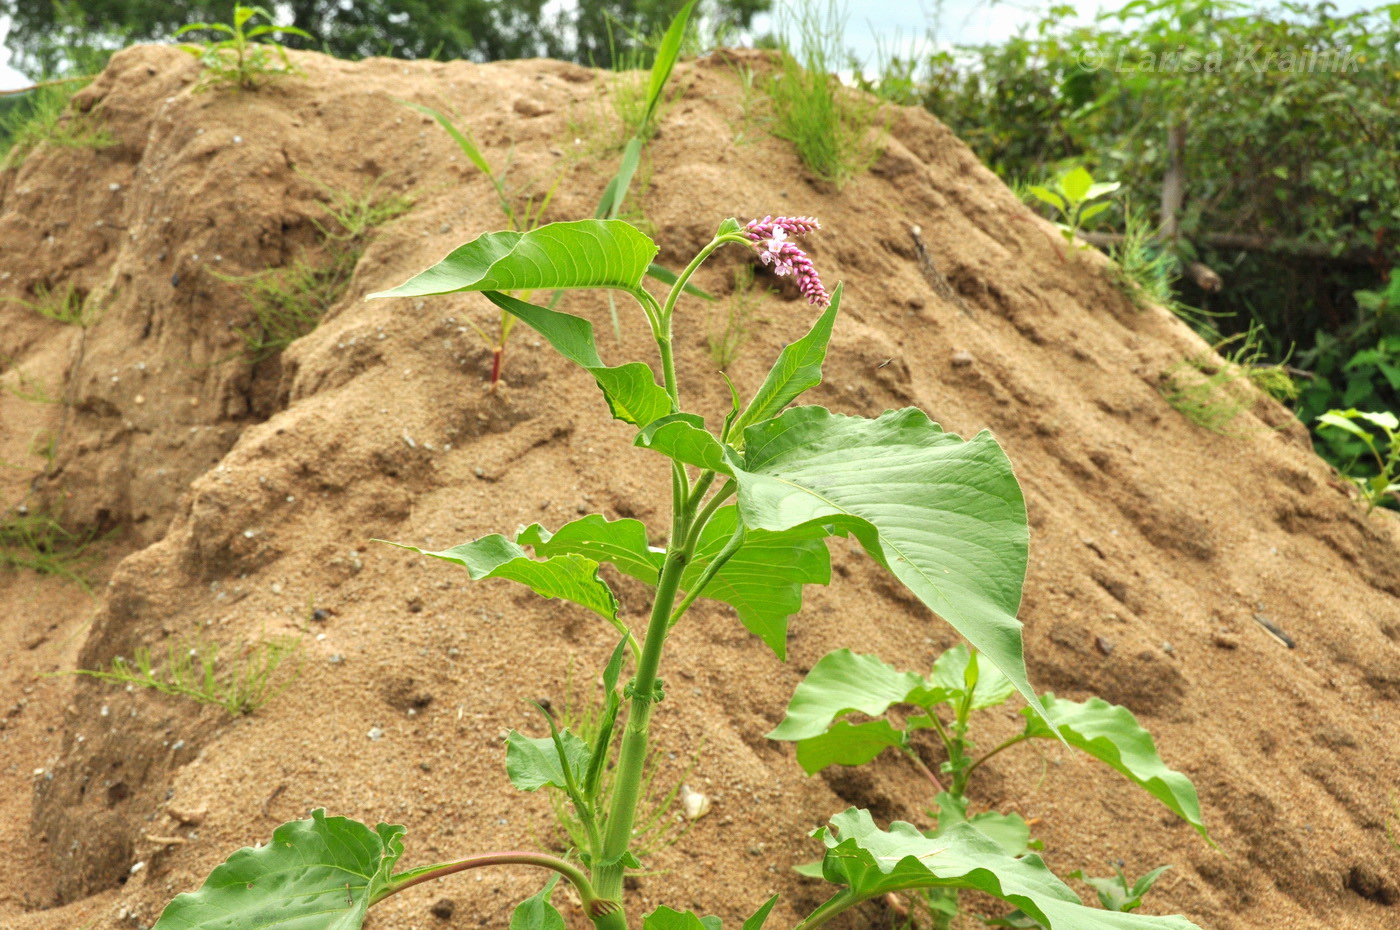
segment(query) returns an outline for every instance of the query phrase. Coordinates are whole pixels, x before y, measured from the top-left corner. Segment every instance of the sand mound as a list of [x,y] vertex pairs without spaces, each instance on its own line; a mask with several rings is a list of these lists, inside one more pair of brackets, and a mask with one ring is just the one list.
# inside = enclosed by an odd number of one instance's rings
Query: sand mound
[[[122,52],[79,102],[97,109],[119,144],[104,150],[42,150],[0,179],[0,297],[28,297],[36,284],[74,284],[101,312],[86,331],[41,319],[16,304],[0,305],[4,384],[41,381],[60,404],[0,396],[0,454],[3,503],[48,504],[86,527],[118,526],[94,601],[63,581],[1,573],[0,834],[13,862],[0,880],[0,924],[20,930],[149,926],[171,894],[193,887],[218,860],[311,808],[407,824],[411,864],[544,839],[546,799],[513,793],[502,774],[502,728],[534,725],[526,699],[563,700],[571,661],[575,693],[607,657],[612,632],[589,614],[367,542],[373,536],[441,546],[536,521],[557,526],[587,509],[654,520],[666,473],[604,414],[592,385],[521,328],[511,346],[502,393],[483,391],[488,356],[464,321],[492,318],[479,297],[362,303],[500,220],[492,191],[434,124],[393,102],[407,98],[458,112],[497,162],[513,151],[511,181],[541,192],[562,175],[551,218],[589,217],[614,162],[604,76],[562,63],[451,64],[296,57],[308,74],[249,94],[192,93],[195,63],[174,48],[140,47]],[[1008,450],[1028,495],[1034,537],[1024,613],[1031,678],[1039,688],[1128,704],[1157,736],[1164,758],[1196,781],[1218,852],[1108,772],[1058,750],[997,757],[973,801],[1034,816],[1054,869],[1173,866],[1148,903],[1213,928],[1374,928],[1400,921],[1400,855],[1384,832],[1400,765],[1400,536],[1393,514],[1365,515],[1278,404],[1260,396],[1229,438],[1192,426],[1156,392],[1164,371],[1206,348],[1165,310],[1135,311],[1090,260],[1067,260],[1051,234],[931,115],[899,111],[880,162],[841,192],[808,181],[788,145],[744,124],[732,59],[714,56],[677,69],[684,89],[651,147],[639,204],[672,266],[690,255],[726,215],[817,214],[825,224],[812,249],[828,283],[845,279],[847,297],[816,403],[862,415],[913,403],[962,435],[990,426]],[[676,634],[664,672],[677,696],[657,713],[664,782],[698,759],[688,780],[714,797],[716,807],[630,887],[638,898],[735,918],[780,889],[780,926],[819,897],[787,869],[816,855],[804,833],[849,802],[922,823],[925,798],[918,776],[898,760],[806,780],[785,746],[765,741],[801,673],[829,649],[852,643],[907,668],[923,668],[954,636],[841,543],[832,587],[809,592],[783,667],[716,604],[696,610]],[[347,292],[318,329],[274,360],[252,367],[238,352],[250,307],[227,277],[316,256],[324,189],[361,190],[415,191],[418,206],[374,235]],[[178,699],[87,680],[39,676],[196,638],[221,642],[308,632],[297,686],[253,716],[237,720]],[[371,917],[383,928],[500,926],[535,877],[504,871],[406,892]],[[804,330],[811,312],[784,281],[774,286],[730,375],[748,393],[776,348]],[[708,359],[704,335],[722,309],[687,304],[678,345],[684,392],[717,412],[728,396]],[[743,256],[731,250],[704,270],[700,285],[726,295]],[[565,306],[607,328],[605,302],[572,295]],[[634,324],[612,357],[646,357]],[[909,227],[916,225],[945,284],[930,276]],[[51,463],[28,453],[37,434],[57,440]],[[620,584],[632,620],[645,605],[641,588]],[[1286,649],[1254,617],[1278,623],[1298,644]],[[430,901],[454,899],[451,919],[429,916]]]

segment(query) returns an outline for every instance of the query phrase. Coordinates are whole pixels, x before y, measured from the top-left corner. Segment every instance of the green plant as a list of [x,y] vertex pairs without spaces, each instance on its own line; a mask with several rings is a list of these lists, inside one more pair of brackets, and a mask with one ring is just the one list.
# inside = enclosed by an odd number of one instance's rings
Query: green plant
[[25,98],[0,114],[0,169],[19,166],[36,147],[47,144],[58,147],[102,149],[114,145],[116,140],[102,123],[99,106],[85,112],[74,110],[69,104],[74,94],[91,81],[90,76],[42,83],[28,91]]
[[[829,535],[853,538],[885,569],[978,648],[980,657],[1033,703],[1027,726],[1072,743],[1085,731],[1070,725],[1080,706],[1035,696],[1026,674],[1017,610],[1029,555],[1025,500],[1005,454],[986,431],[964,442],[912,407],[868,418],[789,404],[818,383],[843,291],[827,292],[810,260],[792,240],[818,229],[812,218],[776,218],[741,223],[726,219],[659,301],[642,286],[658,246],[622,220],[590,220],[484,234],[411,279],[370,298],[420,298],[476,291],[517,317],[595,382],[612,416],[635,430],[633,443],[671,476],[669,529],[593,513],[551,530],[533,523],[510,538],[495,533],[440,551],[403,547],[464,569],[473,580],[507,579],[600,617],[619,638],[602,673],[603,709],[589,740],[547,715],[548,736],[508,735],[506,774],[519,789],[563,792],[580,827],[578,846],[565,855],[517,851],[481,854],[397,872],[405,827],[385,824],[373,827],[316,810],[310,819],[283,824],[267,845],[234,853],[199,889],[169,903],[153,930],[213,930],[235,912],[244,926],[329,921],[339,930],[360,928],[370,905],[413,885],[474,868],[517,864],[557,873],[516,911],[517,922],[558,927],[565,922],[549,900],[560,875],[571,883],[586,916],[598,930],[624,930],[630,925],[623,878],[639,865],[633,843],[651,746],[651,721],[668,696],[660,672],[668,636],[701,596],[735,606],[741,623],[784,659],[789,618],[800,610],[804,585],[830,583]],[[953,824],[932,842],[906,823],[878,829],[867,811],[839,813],[817,836],[827,847],[822,874],[840,889],[797,927],[812,930],[866,899],[928,887],[973,888],[1000,897],[1055,930],[1188,930],[1181,918],[1119,916],[1107,923],[1033,856],[1012,857],[970,824]],[[793,275],[802,293],[821,311],[808,333],[784,349],[747,405],[735,394],[728,415],[715,425],[683,407],[673,348],[684,284],[716,250],[730,244],[757,251],[761,261]],[[655,361],[603,362],[589,321],[512,297],[505,290],[538,291],[606,289],[630,297],[655,344]],[[645,629],[632,629],[599,569],[604,562],[652,591]],[[708,930],[718,922],[662,906],[639,921],[643,930]],[[1178,781],[1165,775],[1161,795],[1189,815]],[[746,930],[760,930],[776,900],[774,896],[745,922]],[[1144,773],[1136,755],[1124,764],[1130,778]]]
[[706,335],[706,342],[710,358],[718,370],[723,371],[736,359],[740,348],[748,341],[755,309],[772,291],[766,287],[754,288],[755,271],[753,264],[744,264],[735,269],[733,275],[733,290],[723,307],[723,326],[711,325]]
[[792,142],[803,162],[815,177],[840,187],[875,162],[883,148],[883,131],[880,125],[880,104],[864,95],[844,87],[835,73],[843,62],[843,19],[833,0],[821,11],[812,0],[797,6],[791,22],[784,22],[780,71],[769,80],[766,89],[772,102],[774,135]]
[[[1186,359],[1164,374],[1161,393],[1171,406],[1198,426],[1226,436],[1230,424],[1253,404],[1253,396],[1236,385],[1247,383],[1279,401],[1294,400],[1298,395],[1298,387],[1285,364],[1266,362],[1260,339],[1260,327],[1255,325],[1245,332],[1224,338],[1213,347],[1220,361],[1204,356]],[[1237,343],[1236,347],[1227,353],[1226,348]]]
[[17,303],[48,319],[64,324],[85,327],[91,324],[93,317],[92,308],[87,306],[87,295],[77,290],[73,283],[69,283],[61,290],[40,284],[34,288],[35,300],[29,301],[9,297],[8,302]]
[[344,295],[372,230],[412,209],[415,200],[408,194],[381,193],[377,180],[358,192],[331,188],[316,181],[326,195],[329,223],[314,220],[326,257],[316,263],[302,255],[283,267],[271,268],[245,276],[215,274],[219,279],[240,285],[252,308],[253,320],[237,329],[248,358],[255,364],[268,359],[316,328],[324,314]]
[[[1355,460],[1343,472],[1358,487],[1368,504],[1368,513],[1391,497],[1400,502],[1400,421],[1394,413],[1335,409],[1317,417],[1319,430],[1329,426],[1343,431],[1356,438],[1371,456],[1376,466],[1376,475],[1361,474]],[[1372,429],[1380,430],[1389,451],[1382,453]]]
[[732,70],[738,90],[738,119],[729,122],[733,144],[737,146],[753,144],[761,135],[755,128],[763,118],[759,111],[767,97],[757,80],[757,72],[747,65],[736,65]]
[[1070,873],[1070,877],[1083,881],[1093,887],[1103,908],[1107,910],[1125,913],[1129,913],[1141,906],[1142,899],[1157,881],[1171,866],[1164,866],[1151,870],[1130,884],[1121,863],[1115,864],[1115,876],[1098,878],[1088,876],[1079,869]]
[[[1201,819],[1196,791],[1187,778],[1164,765],[1150,736],[1127,709],[1095,698],[1080,703],[1048,695],[1030,696],[1021,731],[984,752],[977,752],[969,729],[974,712],[1002,705],[1018,690],[1015,684],[974,650],[960,644],[938,656],[928,677],[900,671],[876,657],[841,649],[822,657],[797,687],[784,718],[768,737],[795,742],[797,761],[809,776],[833,765],[856,766],[870,762],[888,748],[898,750],[930,781],[938,826],[922,835],[937,841],[956,827],[970,826],[1008,857],[1021,857],[1042,846],[1031,837],[1029,824],[1016,813],[983,812],[969,815],[968,787],[971,776],[984,764],[1010,747],[1036,739],[1057,740],[1107,764],[1142,788],[1210,840]],[[945,930],[959,911],[957,890],[944,887],[923,893],[911,911],[924,914],[930,926]],[[914,735],[927,729],[938,738],[943,758],[937,774],[922,760]],[[1042,926],[1040,919],[1023,914],[1005,918],[1008,926]],[[1162,869],[1138,882],[1144,894]],[[897,704],[912,707],[913,712],[896,716],[889,713]],[[1122,901],[1131,906],[1103,906],[1116,911],[1131,911],[1138,903]],[[853,723],[845,717],[854,712],[872,718]],[[822,874],[811,867],[803,867],[803,874]],[[1101,880],[1088,880],[1097,889]]]
[[[1095,182],[1091,174],[1086,168],[1079,166],[1064,172],[1055,179],[1053,188],[1042,185],[1031,184],[1025,189],[1036,199],[1052,207],[1060,219],[1055,223],[1067,245],[1073,247],[1085,224],[1113,206],[1112,201],[1092,202],[1113,193],[1121,186],[1121,182]],[[1088,244],[1080,244],[1079,248],[1086,248]]]
[[[182,45],[181,48],[195,57],[203,68],[196,90],[228,87],[235,91],[256,89],[260,82],[299,73],[282,45],[270,40],[254,41],[278,33],[311,39],[310,34],[294,26],[276,26],[274,14],[260,6],[244,6],[235,2],[232,23],[194,23],[179,28],[174,35],[178,37],[197,31],[209,31],[227,35],[224,39],[207,41],[200,45]],[[268,22],[244,29],[254,17],[261,17]]]
[[96,530],[83,531],[65,528],[56,514],[46,511],[34,512],[20,505],[0,520],[0,566],[15,569],[26,569],[66,579],[91,594],[91,585],[82,571],[95,557],[91,547],[101,539]]
[[298,658],[302,642],[301,637],[273,637],[241,645],[237,659],[220,661],[220,647],[216,642],[169,643],[164,668],[154,668],[149,648],[136,647],[133,662],[119,656],[113,659],[108,669],[78,669],[54,674],[84,676],[112,682],[149,688],[164,694],[188,698],[198,703],[217,705],[234,717],[254,713],[292,685],[300,674],[300,663],[288,674],[284,668],[286,661]]

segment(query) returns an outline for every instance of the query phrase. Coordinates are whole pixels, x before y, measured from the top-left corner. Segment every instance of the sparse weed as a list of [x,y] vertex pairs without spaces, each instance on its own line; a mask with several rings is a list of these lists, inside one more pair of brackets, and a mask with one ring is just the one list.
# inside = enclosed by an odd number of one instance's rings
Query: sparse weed
[[20,400],[32,403],[51,404],[60,403],[60,398],[53,396],[41,380],[28,376],[22,369],[14,369],[15,379],[15,384],[4,383],[0,387]]
[[1111,249],[1112,264],[1107,266],[1110,278],[1138,309],[1146,309],[1151,303],[1174,309],[1175,299],[1174,286],[1180,275],[1178,262],[1168,250],[1161,247],[1157,234],[1142,211],[1125,206],[1123,239]]
[[1081,869],[1071,872],[1069,877],[1083,881],[1094,889],[1102,907],[1106,910],[1128,914],[1141,906],[1142,899],[1157,881],[1171,866],[1162,866],[1148,872],[1131,884],[1123,870],[1123,862],[1114,863],[1115,876],[1100,878],[1087,876]]
[[[210,31],[226,35],[225,39],[207,41],[200,45],[182,45],[181,48],[198,59],[203,69],[196,91],[227,87],[235,91],[256,89],[260,82],[300,73],[287,56],[286,49],[274,41],[253,41],[277,32],[312,39],[307,32],[292,26],[273,25],[274,15],[263,7],[235,4],[232,23],[195,23],[182,27],[174,34],[178,37],[197,31]],[[254,17],[262,17],[267,23],[245,28]]]
[[[199,703],[217,705],[233,716],[252,714],[289,688],[299,676],[301,637],[283,636],[241,644],[237,658],[229,662],[220,663],[218,643],[197,641],[192,644],[169,643],[166,663],[162,669],[154,668],[149,648],[137,647],[133,662],[119,656],[113,659],[108,669],[81,669],[57,673],[83,676],[156,690],[164,694],[189,698]],[[287,661],[298,657],[297,667],[288,674],[277,675]]]
[[[1213,347],[1220,356],[1219,363],[1207,357],[1189,358],[1175,366],[1164,375],[1161,392],[1170,405],[1198,426],[1223,435],[1229,435],[1227,428],[1243,412],[1252,406],[1253,398],[1248,391],[1237,388],[1239,382],[1248,383],[1277,400],[1284,401],[1295,399],[1299,389],[1283,363],[1265,363],[1259,326],[1255,323],[1247,331],[1220,341]],[[1226,348],[1236,343],[1236,347],[1227,353]]]
[[381,193],[378,179],[359,191],[341,190],[314,181],[326,194],[329,223],[314,221],[326,253],[326,260],[314,263],[303,256],[294,259],[290,265],[265,270],[244,276],[215,275],[220,279],[241,285],[253,308],[253,320],[237,330],[250,360],[255,364],[281,352],[294,341],[314,330],[325,313],[341,298],[349,284],[368,237],[374,229],[410,210],[415,202],[411,195]]
[[[733,278],[734,288],[729,298],[723,305],[724,326],[711,326],[706,336],[709,355],[718,370],[725,371],[736,358],[740,349],[750,338],[750,330],[755,309],[772,291],[766,287],[754,288],[755,273],[753,264],[744,264],[735,269]],[[711,312],[711,320],[717,313]]]
[[747,65],[740,64],[732,68],[738,89],[738,119],[729,122],[732,135],[732,143],[737,146],[751,144],[763,136],[758,127],[766,119],[760,112],[763,103],[767,98],[762,88],[758,83],[755,70]]
[[0,566],[15,569],[27,569],[69,580],[91,594],[91,587],[82,570],[91,563],[94,556],[92,546],[100,540],[97,531],[80,531],[64,527],[57,515],[49,512],[32,512],[22,504],[0,521]]
[[48,287],[42,284],[35,287],[35,299],[31,301],[15,298],[7,298],[8,302],[17,303],[48,319],[64,324],[85,327],[93,322],[94,313],[88,303],[88,297],[80,291],[70,282],[61,289]]
[[39,145],[51,145],[57,147],[102,149],[114,145],[117,141],[102,123],[99,106],[85,112],[78,112],[69,106],[72,96],[89,82],[89,77],[42,84],[29,91],[27,99],[0,116],[0,170],[18,166]]
[[840,187],[876,161],[883,147],[879,105],[862,94],[844,87],[835,72],[843,62],[843,17],[832,2],[822,11],[811,2],[798,6],[790,23],[785,23],[780,73],[770,79],[766,89],[773,102],[773,134],[793,142],[801,159],[814,176]]

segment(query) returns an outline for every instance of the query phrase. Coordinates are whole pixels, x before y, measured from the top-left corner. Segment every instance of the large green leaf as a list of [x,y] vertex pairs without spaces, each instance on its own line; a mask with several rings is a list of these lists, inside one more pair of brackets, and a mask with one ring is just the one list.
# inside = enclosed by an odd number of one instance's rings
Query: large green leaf
[[820,383],[822,378],[822,366],[842,296],[843,286],[839,283],[832,294],[831,302],[806,335],[784,348],[756,394],[734,425],[729,435],[732,440],[741,444],[744,440],[743,428],[775,416],[804,392]]
[[870,554],[902,581],[922,602],[961,633],[1033,703],[1036,697],[1026,677],[1020,622],[1016,619],[1027,562],[1028,532],[1024,500],[1008,459],[988,432],[967,441],[946,433],[917,408],[888,412],[875,419],[843,416],[809,405],[746,428],[743,459],[729,453],[739,485],[738,508],[748,528],[778,531],[823,522],[853,534]]
[[1070,745],[1107,764],[1141,787],[1192,826],[1210,843],[1210,838],[1202,822],[1197,791],[1186,776],[1167,767],[1158,754],[1151,734],[1139,725],[1130,710],[1095,697],[1081,703],[1058,699],[1050,692],[1038,700],[1043,714],[1035,715],[1029,707],[1021,710],[1027,717],[1026,732],[1034,737],[1055,739],[1055,733],[1046,720],[1053,721],[1060,736]]
[[854,724],[841,720],[819,735],[798,741],[796,745],[796,759],[807,775],[813,775],[831,765],[856,766],[864,764],[877,757],[884,749],[903,745],[904,737],[903,732],[894,728],[885,718]]
[[623,221],[608,218],[548,224],[524,233],[509,231],[486,233],[450,253],[443,260],[393,289],[369,294],[369,298],[426,296],[471,291],[556,290],[576,288],[611,288],[630,290],[637,288],[658,248],[645,234]]
[[713,916],[700,917],[690,911],[680,912],[665,906],[661,906],[643,918],[643,930],[721,930],[720,918]]
[[867,811],[851,809],[832,818],[831,828],[816,831],[828,848],[822,865],[825,879],[847,887],[829,903],[836,908],[894,891],[943,887],[978,890],[1012,903],[1051,930],[1200,930],[1182,917],[1152,917],[1103,911],[1084,906],[1072,890],[1051,873],[1037,854],[1017,858],[1006,855],[997,843],[966,823],[956,824],[935,838],[926,837],[910,823],[895,822],[888,831],[878,829]]
[[779,895],[775,893],[753,914],[745,920],[742,926],[742,930],[761,930],[778,899]]
[[616,625],[619,605],[614,594],[597,573],[598,562],[580,555],[568,554],[540,560],[532,559],[521,546],[496,533],[446,550],[432,551],[397,543],[391,545],[464,566],[473,580],[504,578],[526,585],[542,597],[564,599],[588,608]]
[[496,291],[489,291],[484,295],[499,307],[521,320],[541,334],[562,356],[589,371],[601,389],[614,417],[635,425],[644,426],[673,412],[670,396],[657,384],[652,369],[642,362],[631,362],[615,367],[606,366],[599,357],[591,323],[579,317],[535,305]]
[[938,792],[934,803],[938,810],[937,829],[925,835],[935,838],[951,829],[955,824],[967,823],[994,841],[1006,856],[1019,857],[1034,849],[1043,848],[1043,843],[1031,840],[1029,824],[1018,814],[987,811],[968,816],[967,811],[968,803],[965,797],[954,797],[946,792]]
[[270,844],[238,850],[212,872],[198,892],[179,894],[165,909],[152,930],[355,930],[362,925],[368,906],[384,894],[392,868],[402,854],[403,827],[380,823],[376,828],[341,817],[326,817],[323,810],[313,810],[311,819],[286,823],[275,829]]
[[[591,758],[591,750],[587,743],[566,728],[558,732],[563,750],[563,759],[552,737],[530,738],[512,729],[508,735],[506,768],[509,779],[516,788],[525,791],[534,791],[547,785],[563,790],[568,788],[571,779],[575,785],[583,783]],[[567,777],[564,768],[566,764],[570,768]]]
[[[776,532],[756,530],[747,533],[741,546],[715,574],[701,596],[734,606],[742,624],[766,643],[781,660],[786,658],[787,619],[801,610],[803,585],[830,582],[830,557],[824,540],[827,530],[815,525]],[[732,537],[737,520],[737,507],[728,506],[718,509],[702,531],[696,550],[682,577],[681,587],[687,591]]]
[[539,557],[550,558],[568,554],[581,555],[600,563],[611,563],[624,573],[652,585],[656,585],[664,557],[664,551],[648,546],[645,524],[633,519],[609,520],[599,514],[592,514],[566,524],[552,534],[539,524],[530,525],[517,536],[517,543],[531,546]]
[[916,673],[899,671],[875,656],[855,653],[843,648],[829,653],[821,658],[797,687],[788,705],[785,717],[767,736],[777,740],[802,740],[822,736],[836,719],[851,711],[874,717],[882,714],[892,705],[903,702],[908,694],[924,685],[924,679]]

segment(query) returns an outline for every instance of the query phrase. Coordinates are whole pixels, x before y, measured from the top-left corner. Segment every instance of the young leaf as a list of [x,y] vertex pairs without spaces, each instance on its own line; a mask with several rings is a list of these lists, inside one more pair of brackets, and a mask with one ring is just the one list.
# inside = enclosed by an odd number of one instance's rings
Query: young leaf
[[563,356],[588,371],[601,389],[614,417],[637,426],[644,426],[672,412],[672,403],[665,390],[657,384],[652,369],[642,362],[631,362],[615,367],[605,366],[598,354],[591,323],[579,317],[541,307],[495,291],[489,291],[484,294],[489,300],[536,330]]
[[835,720],[847,713],[858,712],[873,717],[882,714],[893,704],[903,702],[907,693],[925,684],[920,676],[911,672],[901,672],[872,655],[857,654],[848,649],[840,649],[824,655],[798,685],[788,705],[785,717],[767,736],[776,740],[803,740],[821,736]]
[[1093,180],[1091,174],[1081,166],[1066,173],[1059,181],[1059,188],[1066,199],[1072,204],[1077,203],[1085,199],[1093,185]]
[[644,141],[639,137],[632,137],[625,146],[618,171],[608,183],[595,214],[598,219],[615,219],[625,199],[633,177],[639,164]]
[[894,891],[939,887],[962,888],[982,891],[1016,906],[1051,930],[1200,930],[1182,917],[1151,917],[1114,913],[1086,907],[1069,887],[1053,875],[1035,853],[1018,859],[1006,855],[997,844],[968,824],[957,824],[935,838],[926,837],[909,823],[895,822],[887,832],[878,829],[867,811],[851,809],[832,818],[832,829],[822,828],[815,833],[828,846],[822,870],[827,880],[847,887],[830,902],[838,907]]
[[702,918],[689,911],[679,912],[665,906],[660,906],[650,914],[646,915],[643,920],[643,930],[722,930],[719,917],[709,916]]
[[569,775],[576,784],[582,782],[589,767],[591,751],[587,743],[567,729],[559,730],[560,744],[565,748],[562,758],[552,737],[531,738],[512,730],[507,739],[507,774],[512,784],[519,790],[534,791],[547,785],[567,791],[570,779],[565,773],[564,766],[569,765]]
[[433,108],[407,100],[396,100],[401,104],[418,111],[434,119],[458,145],[463,154],[484,174],[494,182],[495,176],[489,163],[469,135],[463,132],[444,114]]
[[513,911],[508,930],[566,930],[566,924],[563,917],[550,901],[551,894],[560,877],[559,873],[552,873],[541,890],[517,906]]
[[874,420],[833,414],[821,407],[798,407],[747,429],[743,463],[735,461],[739,512],[748,528],[776,531],[825,522],[854,535],[870,555],[887,568],[928,607],[956,629],[1031,701],[1037,699],[1026,678],[1020,623],[1016,618],[1027,563],[1028,531],[1024,498],[1005,453],[985,430],[968,442],[948,434],[916,408],[888,412]]
[[277,828],[267,846],[240,849],[212,871],[199,891],[177,895],[167,906],[151,930],[254,930],[314,927],[323,930],[356,930],[362,925],[368,906],[385,892],[393,866],[402,854],[403,826],[380,824],[374,829],[343,817],[326,817],[324,810],[316,809],[310,819],[286,823]]
[[935,661],[930,678],[933,687],[948,690],[951,700],[959,701],[966,692],[966,682],[971,669],[973,680],[971,711],[1003,704],[1014,692],[1014,686],[998,669],[988,663],[977,663],[974,667],[975,655],[963,644],[959,644],[942,653]]
[[1067,209],[1064,199],[1057,193],[1039,185],[1031,185],[1027,189],[1031,194],[1041,201],[1062,211]]
[[796,742],[796,758],[806,774],[813,775],[831,765],[855,766],[864,764],[875,758],[888,747],[903,745],[903,732],[894,728],[886,719],[882,718],[854,725],[844,720],[838,721],[822,734]]
[[532,524],[517,536],[517,544],[531,546],[540,558],[550,558],[568,554],[582,555],[598,563],[610,562],[623,573],[652,585],[656,584],[665,553],[648,545],[645,526],[639,521],[631,519],[608,520],[600,514],[592,514],[566,524],[552,534],[539,524]]
[[564,599],[588,608],[616,625],[619,605],[613,592],[597,574],[598,562],[585,557],[571,554],[535,561],[518,545],[496,533],[443,551],[431,551],[397,543],[388,544],[467,567],[471,579],[506,578],[524,584],[542,597]]
[[1038,716],[1030,707],[1021,711],[1027,718],[1026,731],[1031,737],[1056,738],[1047,720],[1052,721],[1065,742],[1110,766],[1141,787],[1192,826],[1205,840],[1214,844],[1202,823],[1197,793],[1188,777],[1167,767],[1158,755],[1152,735],[1138,724],[1134,716],[1127,708],[1109,703],[1096,697],[1082,703],[1058,699],[1050,692],[1037,701]]
[[[779,532],[749,531],[741,546],[713,577],[701,596],[734,606],[742,624],[770,647],[780,660],[785,660],[787,619],[801,610],[803,586],[807,584],[828,584],[830,580],[830,558],[824,539],[827,534],[824,528],[812,526]],[[687,591],[730,540],[737,522],[737,508],[728,506],[717,511],[703,530],[694,555],[682,578],[681,587]]]
[[634,445],[658,451],[679,462],[726,475],[732,474],[725,457],[724,447],[705,427],[704,418],[692,413],[679,413],[663,417],[649,424],[641,430],[634,441]]
[[637,129],[638,133],[644,133],[651,123],[667,82],[679,55],[690,16],[694,8],[696,0],[690,0],[672,20],[658,47],[649,78],[646,106],[640,125]]
[[546,224],[528,232],[503,231],[484,234],[457,249],[435,265],[393,289],[370,294],[366,299],[425,296],[470,291],[557,290],[575,288],[611,288],[627,290],[637,289],[658,247],[644,234],[624,221],[609,219]]
[[832,295],[830,304],[804,336],[785,347],[747,408],[734,423],[727,435],[738,441],[742,449],[743,428],[776,416],[790,403],[807,390],[821,382],[822,367],[842,295],[843,285],[838,284]]
[[780,895],[775,893],[753,914],[745,920],[742,926],[742,930],[761,930]]
[[938,809],[937,829],[925,835],[935,838],[959,823],[967,823],[995,842],[1005,855],[1016,857],[1024,856],[1032,848],[1040,848],[1041,843],[1031,841],[1029,824],[1016,813],[1005,814],[990,810],[967,817],[967,802],[965,798],[956,798],[945,792],[939,792],[934,801]]

